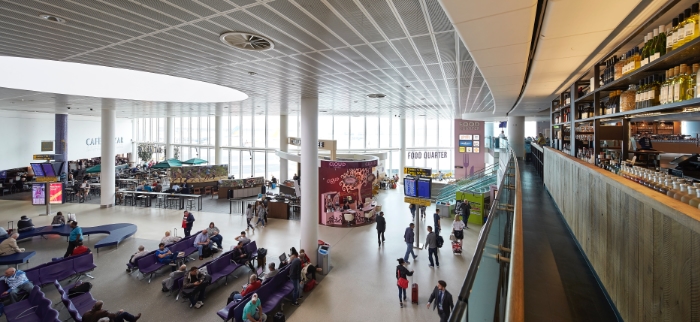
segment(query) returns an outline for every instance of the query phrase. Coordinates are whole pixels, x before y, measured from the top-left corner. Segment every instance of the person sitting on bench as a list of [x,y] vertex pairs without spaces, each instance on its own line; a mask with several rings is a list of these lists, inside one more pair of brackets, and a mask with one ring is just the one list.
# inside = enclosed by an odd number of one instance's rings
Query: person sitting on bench
[[[239,242],[243,242],[243,245],[247,244],[251,241],[250,239],[246,237],[246,233],[245,231],[241,231],[241,234],[233,239]],[[232,251],[235,246],[234,246],[231,249]]]
[[231,257],[234,262],[240,265],[246,265],[253,271],[255,271],[255,269],[251,263],[249,261],[250,256],[247,254],[243,248],[243,242],[239,241],[235,248],[233,249]]
[[5,271],[4,276],[0,280],[4,280],[7,284],[9,286],[9,290],[2,293],[3,297],[9,293],[12,303],[15,303],[22,299],[18,296],[19,291],[24,291],[30,293],[34,286],[32,282],[27,279],[25,272],[11,267]]
[[19,248],[16,240],[19,236],[19,234],[14,232],[11,236],[0,243],[0,256],[12,255],[12,254],[24,252],[26,250],[23,248]]
[[170,273],[169,278],[166,279],[162,281],[162,292],[168,292],[173,287],[176,280],[185,275],[187,268],[184,264],[179,267],[179,269],[175,271]]
[[164,243],[160,243],[159,245],[159,249],[155,251],[155,254],[158,262],[164,264],[168,264],[172,266],[172,271],[175,271],[176,262],[175,264],[176,256],[176,254],[172,253],[165,245]]
[[260,288],[262,284],[262,281],[258,279],[256,274],[252,274],[249,278],[249,283],[245,285],[243,285],[241,293],[238,293],[234,295],[233,299],[236,300],[240,300],[247,295],[250,294]]
[[[129,261],[129,264],[134,265],[132,266],[137,267],[137,259],[146,255],[148,252],[143,245],[140,245],[137,252],[132,255]],[[132,273],[132,269],[128,267],[126,270],[128,273]]]
[[31,219],[29,218],[25,215],[23,215],[17,224],[18,230],[20,232],[26,231],[34,229],[34,225]]
[[197,247],[198,249],[199,256],[199,260],[203,260],[203,256],[204,248],[206,247],[210,249],[214,246],[212,242],[209,238],[207,234],[207,230],[205,229],[199,234],[198,234],[194,241],[194,247]]
[[171,236],[171,235],[170,231],[165,231],[165,236],[161,239],[161,243],[168,245],[172,244],[182,239],[179,237]]
[[54,226],[60,226],[65,225],[66,221],[62,213],[60,211],[53,217],[51,225]]
[[142,313],[140,313],[135,316],[127,312],[122,309],[115,313],[111,313],[106,310],[102,309],[103,305],[103,301],[96,301],[91,310],[84,313],[82,317],[82,322],[97,322],[105,318],[109,319],[110,321],[121,322],[125,321],[130,322],[134,322],[140,319]]

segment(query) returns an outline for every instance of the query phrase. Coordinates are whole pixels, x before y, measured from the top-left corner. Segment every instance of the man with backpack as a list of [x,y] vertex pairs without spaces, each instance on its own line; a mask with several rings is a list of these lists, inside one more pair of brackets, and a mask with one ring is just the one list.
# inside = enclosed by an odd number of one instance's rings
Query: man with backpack
[[439,269],[439,263],[437,251],[438,246],[437,235],[433,231],[431,226],[427,226],[428,233],[425,244],[428,249],[428,252],[430,264],[429,267],[434,267],[433,254],[435,258],[435,263]]

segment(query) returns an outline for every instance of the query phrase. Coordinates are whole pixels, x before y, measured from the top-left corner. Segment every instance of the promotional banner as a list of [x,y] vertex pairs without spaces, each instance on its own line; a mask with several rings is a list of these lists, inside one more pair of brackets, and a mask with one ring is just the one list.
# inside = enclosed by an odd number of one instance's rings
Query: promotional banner
[[485,168],[485,156],[482,148],[484,145],[484,121],[455,120],[455,146],[455,152],[454,150],[455,162],[454,176],[457,180],[463,178]]
[[35,205],[44,205],[46,204],[45,193],[45,184],[41,183],[42,184],[32,184],[32,204]]
[[[367,198],[372,198],[372,185],[376,177],[372,170],[372,164],[369,167],[361,168],[350,166],[340,168],[324,167],[319,168],[319,199],[320,203],[319,208],[320,212],[319,223],[326,225],[339,224],[340,220],[332,221],[336,217],[326,215],[339,211],[345,202],[349,202],[354,203],[358,201],[363,202]],[[350,163],[366,163],[364,162],[347,162]],[[326,222],[322,221],[326,218]]]
[[221,180],[228,179],[228,165],[207,165],[205,166],[191,166],[170,168],[170,178],[171,184],[176,183],[192,183],[215,182]]
[[456,195],[457,200],[468,200],[470,204],[471,208],[470,215],[468,222],[481,225],[484,223],[484,194],[474,194],[461,192],[457,192]]
[[52,204],[62,204],[63,202],[63,184],[59,182],[57,183],[50,183],[49,186],[49,203]]

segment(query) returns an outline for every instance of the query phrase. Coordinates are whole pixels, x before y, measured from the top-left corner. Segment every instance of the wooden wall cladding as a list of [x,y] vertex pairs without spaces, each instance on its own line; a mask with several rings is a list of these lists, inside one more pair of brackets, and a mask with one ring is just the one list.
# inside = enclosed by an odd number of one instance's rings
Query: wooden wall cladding
[[616,306],[625,321],[700,321],[700,210],[685,204],[609,172],[602,170],[550,148],[545,148],[544,159],[544,182],[582,248]]

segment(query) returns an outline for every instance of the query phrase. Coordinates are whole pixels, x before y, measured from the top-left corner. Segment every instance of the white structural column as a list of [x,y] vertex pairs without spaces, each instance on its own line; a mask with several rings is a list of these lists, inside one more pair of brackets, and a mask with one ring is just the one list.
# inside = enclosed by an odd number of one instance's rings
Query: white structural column
[[131,167],[135,166],[139,161],[138,152],[138,122],[136,118],[132,118],[132,123],[131,121],[132,129],[132,135],[131,148],[132,146],[129,162]]
[[[279,133],[280,141],[280,151],[284,152],[288,152],[288,115],[280,115]],[[280,178],[277,179],[282,181],[290,179],[288,175],[288,160],[280,157]]]
[[301,98],[301,172],[300,176],[301,202],[301,236],[300,247],[306,250],[307,254],[310,258],[312,263],[316,263],[317,251],[317,230],[319,214],[318,159],[318,98]]
[[399,182],[403,183],[404,176],[403,172],[406,165],[406,118],[402,115],[400,119],[400,144],[399,169],[398,169],[400,180]]
[[174,153],[174,145],[173,147],[174,139],[174,119],[171,117],[167,117],[166,120],[166,159],[168,159],[175,158]]
[[101,209],[114,206],[115,190],[115,161],[116,151],[115,147],[116,117],[115,103],[114,99],[106,99],[102,98],[101,123],[101,171],[100,175],[101,191]]
[[222,143],[223,121],[223,117],[216,115],[215,118],[215,127],[214,158],[214,162],[217,166],[222,164],[222,147],[221,149]]
[[525,116],[508,116],[507,126],[508,134],[507,132],[508,142],[516,156],[521,159],[525,157],[524,137],[525,125]]

